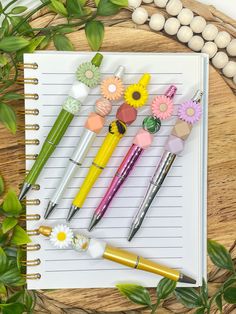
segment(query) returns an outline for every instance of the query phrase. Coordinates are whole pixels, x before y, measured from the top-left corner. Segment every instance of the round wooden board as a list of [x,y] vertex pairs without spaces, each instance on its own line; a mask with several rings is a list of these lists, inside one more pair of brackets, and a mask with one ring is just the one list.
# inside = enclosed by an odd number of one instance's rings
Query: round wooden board
[[[235,124],[236,111],[235,96],[231,90],[214,68],[210,66],[209,114],[209,130],[208,161],[208,237],[218,241],[225,245],[229,248],[233,243],[235,239],[235,224],[236,212],[234,208],[236,202],[235,193],[236,179],[235,175],[236,165],[236,122]],[[141,311],[133,309],[141,308],[128,301],[114,289],[73,289],[68,290],[38,291],[37,305],[34,313],[83,313],[104,312],[108,313],[132,310],[136,313]],[[182,45],[170,38],[164,36],[158,33],[154,33],[149,31],[118,26],[120,27],[107,27],[105,31],[105,37],[101,51],[172,52],[185,52],[189,50],[186,46]],[[24,147],[18,143],[24,139],[23,131],[17,133],[17,137],[11,135],[1,126],[0,141],[1,171],[6,181],[8,187],[13,186],[17,188],[23,178],[23,174],[18,174],[19,170],[24,169]],[[83,31],[79,31],[69,35],[77,51],[90,50]],[[23,109],[23,103],[19,103],[16,109]],[[160,313],[171,313],[163,309]],[[51,45],[48,49],[55,49]],[[21,121],[23,117],[18,117]],[[176,309],[180,306],[176,305]]]

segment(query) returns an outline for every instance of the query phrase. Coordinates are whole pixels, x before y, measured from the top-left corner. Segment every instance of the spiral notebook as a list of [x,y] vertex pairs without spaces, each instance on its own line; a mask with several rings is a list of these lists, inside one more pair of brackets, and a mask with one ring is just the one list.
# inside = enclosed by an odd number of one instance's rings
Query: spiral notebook
[[[140,127],[144,117],[150,113],[150,104],[154,96],[164,94],[169,84],[175,84],[178,88],[175,100],[175,116],[163,124],[161,130],[157,134],[150,149],[145,152],[134,170],[112,203],[105,217],[95,230],[91,232],[91,236],[99,238],[111,244],[181,271],[197,280],[196,286],[201,285],[202,279],[206,274],[206,193],[207,159],[208,59],[205,54],[183,53],[172,54],[168,53],[105,53],[101,68],[102,77],[111,76],[119,64],[126,68],[124,79],[125,85],[137,82],[144,72],[149,72],[151,76],[148,104],[139,111],[138,118],[133,125],[129,126],[126,136],[122,139],[113,156],[92,190],[83,207],[69,225],[74,231],[79,230],[88,235],[87,228],[93,212],[102,197],[123,157],[132,143],[132,138]],[[34,83],[25,85],[26,98],[25,102],[26,146],[26,170],[30,169],[42,145],[60,110],[63,102],[75,78],[75,71],[80,63],[91,59],[94,53],[88,52],[37,52],[24,55],[24,73],[25,83]],[[45,237],[34,235],[28,249],[27,285],[29,289],[79,288],[100,287],[111,287],[120,282],[131,282],[151,287],[156,285],[161,278],[156,275],[128,268],[110,261],[99,259],[95,260],[90,258],[85,254],[80,254],[69,249],[55,249]],[[78,141],[89,112],[93,110],[95,101],[100,95],[99,87],[92,90],[79,115],[75,117],[62,140],[41,173],[37,183],[27,196],[27,230],[35,230],[41,225],[54,225],[64,223],[73,198],[87,173],[88,169],[106,134],[108,125],[115,117],[116,110],[121,102],[113,104],[113,109],[102,132],[97,138],[84,163],[70,184],[62,200],[50,218],[44,222],[43,217],[48,202],[62,176],[68,161]],[[133,241],[127,242],[129,227],[144,194],[146,187],[162,153],[164,144],[176,119],[177,108],[180,103],[191,98],[197,89],[205,90],[202,102],[203,119],[195,126],[191,135],[186,143],[184,153],[177,158],[143,224]]]

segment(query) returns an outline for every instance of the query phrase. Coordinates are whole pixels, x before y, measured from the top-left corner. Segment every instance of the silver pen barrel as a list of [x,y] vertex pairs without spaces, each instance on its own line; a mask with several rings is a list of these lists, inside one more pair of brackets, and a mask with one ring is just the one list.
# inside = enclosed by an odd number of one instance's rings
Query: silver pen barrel
[[141,204],[135,217],[132,223],[128,239],[130,242],[136,233],[140,228],[148,210],[152,203],[163,182],[165,179],[175,159],[176,155],[177,154],[170,153],[172,152],[165,151],[162,156],[160,161],[157,167],[151,180],[147,190]]

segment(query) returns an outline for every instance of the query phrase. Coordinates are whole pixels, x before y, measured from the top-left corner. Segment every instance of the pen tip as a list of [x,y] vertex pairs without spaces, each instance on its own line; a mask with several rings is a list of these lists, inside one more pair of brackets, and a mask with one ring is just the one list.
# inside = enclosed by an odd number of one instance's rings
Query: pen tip
[[178,282],[188,283],[191,284],[196,284],[196,280],[191,278],[192,277],[188,277],[188,276],[181,273],[179,278]]
[[31,184],[27,183],[24,183],[22,187],[18,197],[19,201],[22,201],[25,197],[27,193],[31,187]]
[[127,239],[129,242],[132,240],[138,230],[139,229],[133,228],[131,228],[128,236]]
[[97,224],[99,220],[98,219],[96,215],[97,214],[94,214],[90,222],[90,224],[88,228],[88,231],[92,231]]
[[46,219],[50,216],[57,204],[50,201],[49,202],[47,208],[44,215],[44,219]]
[[66,220],[68,221],[66,222],[70,222],[72,218],[73,218],[76,213],[80,208],[75,206],[76,205],[72,205],[70,209]]

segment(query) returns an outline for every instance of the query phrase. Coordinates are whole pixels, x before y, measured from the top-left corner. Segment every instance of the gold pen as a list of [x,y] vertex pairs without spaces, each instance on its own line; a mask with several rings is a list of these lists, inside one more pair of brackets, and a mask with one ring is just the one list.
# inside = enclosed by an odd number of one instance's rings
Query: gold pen
[[53,228],[48,226],[42,226],[38,228],[38,233],[50,238],[50,242],[55,246],[59,248],[65,248],[71,246],[75,251],[82,252],[86,252],[90,257],[95,259],[102,258],[121,264],[128,267],[141,270],[159,275],[170,279],[179,282],[192,284],[196,284],[196,280],[193,279],[185,275],[179,271],[160,264],[159,264],[130,252],[109,245],[103,241],[94,238],[90,238],[84,235],[79,233],[73,234],[72,230],[68,226],[64,225],[59,225]]

